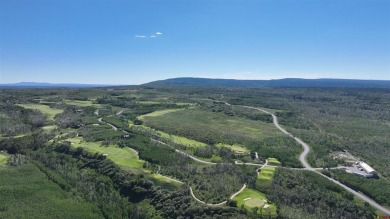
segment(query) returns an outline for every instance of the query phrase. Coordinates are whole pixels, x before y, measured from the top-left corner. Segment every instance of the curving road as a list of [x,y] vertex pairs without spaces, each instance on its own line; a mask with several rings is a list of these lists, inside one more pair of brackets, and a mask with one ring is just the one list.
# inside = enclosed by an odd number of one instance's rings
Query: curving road
[[[390,210],[382,206],[376,202],[372,199],[363,194],[358,192],[343,184],[336,180],[316,171],[323,168],[314,168],[307,162],[306,157],[310,151],[310,147],[304,142],[300,139],[294,136],[279,125],[277,118],[275,115],[265,110],[258,108],[248,106],[244,106],[242,107],[258,110],[271,115],[273,119],[273,122],[276,128],[277,128],[285,134],[289,136],[299,143],[303,147],[304,151],[300,154],[299,159],[302,164],[303,165],[305,170],[313,171],[314,172],[320,175],[336,184],[337,184],[348,191],[352,193],[357,197],[371,205],[373,207],[377,209],[387,215],[390,215]],[[337,167],[333,168],[330,169],[337,169],[346,168],[344,167]]]
[[301,162],[305,169],[311,170],[313,169],[309,163],[307,162],[306,157],[310,151],[310,147],[304,142],[298,138],[293,136],[292,134],[287,131],[279,125],[277,117],[272,113],[262,109],[253,107],[245,106],[243,106],[243,107],[257,110],[263,112],[272,116],[274,125],[277,128],[282,132],[292,138],[296,141],[302,146],[304,150],[299,157],[300,162]]
[[[304,150],[299,157],[300,161],[305,168],[300,170],[307,170],[312,171],[318,174],[340,186],[353,194],[357,197],[366,202],[386,215],[390,215],[390,210],[382,206],[367,196],[352,189],[336,180],[316,171],[323,168],[314,168],[307,162],[306,157],[310,151],[310,147],[304,142],[298,138],[294,136],[279,125],[277,118],[274,114],[262,109],[248,106],[242,106],[248,108],[258,110],[271,115],[273,119],[273,122],[276,128],[277,128],[285,134],[296,140],[302,146]],[[191,158],[196,161],[205,164],[216,165],[217,163],[210,162],[201,160],[175,148],[175,152],[180,153]],[[193,198],[200,203],[212,206],[219,206],[227,203],[225,201],[220,203],[214,204],[208,204],[198,199],[194,194],[190,186],[190,192]],[[235,162],[236,165],[250,165],[261,166],[261,168],[265,166],[273,166],[267,164],[268,162],[266,160],[266,164],[242,163]],[[101,117],[97,121],[110,125],[113,129],[117,131],[117,127],[107,122],[103,122]],[[242,189],[230,197],[234,197],[233,198],[245,189],[246,185],[245,183]],[[183,183],[174,179],[158,174],[164,177],[175,181],[179,183]],[[330,169],[346,168],[344,167],[336,167]],[[123,130],[124,133],[129,133],[127,132]],[[163,142],[156,140],[158,142],[164,143]],[[299,169],[297,168],[290,168],[293,169]]]
[[[213,206],[219,206],[224,205],[228,202],[226,201],[224,201],[220,203],[213,204],[204,202],[197,198],[193,192],[192,188],[190,186],[190,193],[193,198],[198,202],[206,205]],[[232,195],[231,195],[229,199],[231,200],[236,196],[242,192],[246,187],[248,185],[244,184],[242,188],[237,192]]]
[[177,149],[174,150],[176,151],[174,152],[179,153],[192,159],[195,161],[196,161],[200,163],[212,165],[216,165],[217,163],[205,161],[201,160],[186,153]]

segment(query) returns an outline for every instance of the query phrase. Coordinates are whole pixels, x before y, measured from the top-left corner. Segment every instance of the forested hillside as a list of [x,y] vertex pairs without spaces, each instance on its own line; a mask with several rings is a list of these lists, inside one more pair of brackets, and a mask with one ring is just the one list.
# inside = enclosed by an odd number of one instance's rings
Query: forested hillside
[[[335,159],[334,153],[346,150],[370,164],[378,171],[377,179],[361,179],[342,170],[323,170],[322,172],[355,189],[363,192],[377,202],[387,206],[386,193],[381,193],[377,188],[389,190],[388,170],[390,115],[388,110],[390,98],[386,89],[271,88],[199,88],[187,86],[182,87],[120,87],[112,89],[8,89],[0,91],[0,174],[2,182],[0,193],[3,198],[0,202],[0,217],[11,218],[27,218],[30,211],[36,218],[47,218],[71,216],[75,218],[321,218],[371,218],[380,213],[347,191],[314,172],[303,169],[299,157],[303,149],[295,140],[275,127],[273,117],[265,112],[242,106],[260,107],[277,116],[281,125],[290,132],[309,143],[312,149],[307,158],[311,166],[324,168],[346,165],[345,160]],[[15,206],[22,204],[26,210],[18,211]],[[48,194],[47,200],[41,199]],[[51,211],[46,210],[49,204]]]

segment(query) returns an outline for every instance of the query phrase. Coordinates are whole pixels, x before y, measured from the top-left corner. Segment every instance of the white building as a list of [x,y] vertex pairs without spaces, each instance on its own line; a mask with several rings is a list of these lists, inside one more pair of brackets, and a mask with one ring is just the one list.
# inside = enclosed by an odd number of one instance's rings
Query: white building
[[370,166],[366,163],[364,162],[360,162],[359,164],[361,168],[363,168],[366,173],[371,174],[375,174],[375,170]]

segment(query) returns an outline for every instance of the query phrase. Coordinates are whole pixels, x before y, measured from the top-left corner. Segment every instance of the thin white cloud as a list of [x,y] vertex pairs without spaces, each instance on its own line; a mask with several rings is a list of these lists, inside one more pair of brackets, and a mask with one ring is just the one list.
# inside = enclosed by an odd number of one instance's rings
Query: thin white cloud
[[144,35],[135,35],[135,38],[146,38],[146,36]]
[[156,35],[151,35],[150,38],[156,38]]
[[161,32],[157,32],[154,34],[158,35],[162,35],[162,33]]

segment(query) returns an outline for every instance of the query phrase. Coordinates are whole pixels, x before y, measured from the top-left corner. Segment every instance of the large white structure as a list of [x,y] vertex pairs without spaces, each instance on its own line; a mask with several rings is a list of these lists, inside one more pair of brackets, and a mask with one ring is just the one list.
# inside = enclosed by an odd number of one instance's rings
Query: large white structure
[[375,174],[375,170],[370,166],[366,163],[364,162],[360,162],[359,164],[361,168],[363,168],[366,173],[371,174]]

